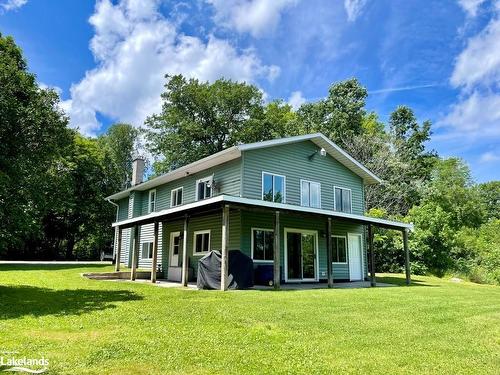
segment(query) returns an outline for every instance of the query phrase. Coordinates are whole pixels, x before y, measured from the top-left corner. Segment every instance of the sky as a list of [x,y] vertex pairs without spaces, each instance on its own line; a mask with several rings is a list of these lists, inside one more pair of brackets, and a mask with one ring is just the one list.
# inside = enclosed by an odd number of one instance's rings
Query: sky
[[408,105],[414,110],[419,121],[431,120],[434,135],[428,146],[444,157],[459,156],[468,163],[476,182],[500,180],[500,0],[232,0],[198,0],[177,2],[164,0],[102,0],[92,1],[56,0],[0,0],[0,33],[13,36],[25,54],[29,67],[42,86],[52,87],[61,94],[61,106],[70,118],[70,124],[89,136],[100,135],[114,122],[126,122],[140,127],[147,116],[160,111],[165,74],[181,74],[211,82],[221,77],[256,84],[263,92],[266,100],[283,99],[296,108],[305,102],[315,101],[326,96],[332,83],[355,76],[368,89],[367,110],[377,112],[382,121],[387,122],[390,114],[398,105]]

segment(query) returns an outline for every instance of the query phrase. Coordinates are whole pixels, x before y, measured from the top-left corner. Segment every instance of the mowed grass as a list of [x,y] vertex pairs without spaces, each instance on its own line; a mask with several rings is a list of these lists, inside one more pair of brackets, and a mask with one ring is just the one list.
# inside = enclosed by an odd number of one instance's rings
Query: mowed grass
[[[49,359],[49,374],[208,374],[279,373],[283,374],[384,373],[500,374],[500,287],[462,283],[455,283],[430,277],[414,277],[415,285],[389,288],[282,291],[233,291],[229,292],[170,289],[139,283],[88,280],[80,276],[82,272],[112,270],[101,266],[74,267],[70,266],[0,265],[0,351],[17,351],[19,356],[36,357],[43,355]],[[378,280],[402,283],[402,276],[386,275]]]

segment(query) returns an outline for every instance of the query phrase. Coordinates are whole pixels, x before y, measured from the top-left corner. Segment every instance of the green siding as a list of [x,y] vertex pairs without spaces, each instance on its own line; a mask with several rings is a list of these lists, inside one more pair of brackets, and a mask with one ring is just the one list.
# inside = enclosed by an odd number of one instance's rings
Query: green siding
[[127,219],[128,217],[128,205],[129,203],[128,198],[125,198],[120,200],[116,203],[119,205],[118,212],[118,221]]
[[[237,159],[217,166],[195,174],[191,175],[185,177],[160,186],[156,187],[156,211],[162,210],[170,208],[171,191],[176,188],[183,187],[183,204],[195,202],[196,180],[213,175],[214,180],[219,186],[219,190],[216,194],[218,195],[223,194],[236,196],[240,196],[240,186],[241,164],[239,159]],[[148,207],[149,191],[141,192],[141,203],[136,215],[144,215],[148,213]]]
[[244,164],[243,173],[242,196],[246,198],[261,199],[262,195],[262,171],[274,173],[286,176],[286,204],[300,205],[300,180],[305,179],[321,183],[321,209],[333,209],[334,192],[332,187],[337,186],[352,189],[352,213],[362,215],[364,211],[363,182],[361,178],[329,155],[323,157],[318,154],[310,161],[308,157],[319,149],[311,140],[285,145],[277,146],[244,152]]
[[[318,243],[319,279],[327,279],[326,244],[326,218],[315,217],[307,218],[281,214],[280,219],[281,247],[280,251],[281,257],[282,273],[284,269],[284,232],[285,228],[313,230],[318,232]],[[242,251],[249,256],[251,255],[251,228],[261,228],[274,229],[274,214],[257,212],[243,211],[241,219],[241,243]],[[348,223],[340,221],[332,221],[332,235],[341,235],[347,237],[347,233],[355,233],[364,235],[364,230],[362,225]],[[333,264],[333,271],[334,279],[343,280],[349,279],[349,271],[348,264]],[[366,251],[364,251],[364,240],[362,240],[362,247],[363,261],[366,275]]]

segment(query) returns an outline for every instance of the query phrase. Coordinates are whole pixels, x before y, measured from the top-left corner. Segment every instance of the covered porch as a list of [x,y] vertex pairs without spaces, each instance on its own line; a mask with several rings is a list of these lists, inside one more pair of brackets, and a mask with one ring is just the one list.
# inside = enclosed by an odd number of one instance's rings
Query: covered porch
[[[359,250],[362,254],[360,260],[362,270],[369,269],[369,279],[363,270],[361,278],[357,278],[366,285],[375,286],[375,270],[373,246],[373,227],[377,226],[401,231],[403,238],[403,249],[405,256],[406,284],[410,284],[410,271],[408,241],[408,231],[412,228],[409,224],[332,211],[223,195],[214,197],[183,206],[156,212],[140,217],[125,220],[113,224],[117,232],[117,259],[120,259],[122,235],[124,229],[131,228],[134,234],[134,240],[131,247],[131,267],[130,280],[136,280],[139,249],[139,226],[147,224],[154,224],[154,236],[151,269],[158,269],[158,251],[159,223],[168,228],[169,224],[175,221],[182,222],[181,236],[184,240],[179,244],[182,248],[180,263],[180,285],[188,286],[189,265],[193,260],[188,244],[189,234],[193,232],[192,226],[198,216],[217,213],[217,238],[217,248],[222,254],[221,277],[221,290],[226,290],[228,285],[228,253],[230,249],[230,238],[239,238],[241,247],[249,250],[249,231],[253,224],[246,223],[246,214],[254,214],[265,219],[266,227],[273,230],[273,255],[264,262],[272,266],[273,278],[272,283],[274,289],[287,289],[307,283],[308,287],[334,287],[340,285],[337,265],[333,261],[332,240],[343,225],[356,225],[363,229],[358,234],[360,243]],[[239,223],[230,220],[236,212],[243,213]],[[151,272],[151,281],[156,283],[156,272]],[[310,241],[313,252],[307,253],[307,245]],[[121,265],[117,261],[116,267],[118,271]],[[346,232],[348,241],[352,240]],[[353,232],[353,241],[357,238]]]

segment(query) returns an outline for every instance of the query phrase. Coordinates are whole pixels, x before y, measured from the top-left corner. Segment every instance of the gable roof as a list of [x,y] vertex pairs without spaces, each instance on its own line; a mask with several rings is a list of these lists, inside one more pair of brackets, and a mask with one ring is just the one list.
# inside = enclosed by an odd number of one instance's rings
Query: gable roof
[[241,152],[252,150],[300,142],[309,140],[316,144],[319,148],[324,148],[328,154],[363,179],[364,183],[368,185],[381,183],[382,180],[321,133],[314,133],[305,135],[289,137],[259,142],[234,146],[174,170],[137,185],[107,197],[106,199],[121,199],[127,197],[131,191],[145,191],[166,183],[213,167],[241,157]]

